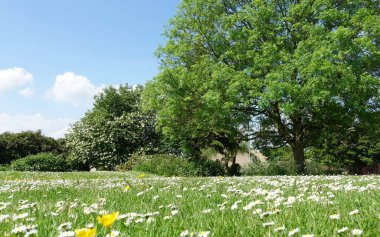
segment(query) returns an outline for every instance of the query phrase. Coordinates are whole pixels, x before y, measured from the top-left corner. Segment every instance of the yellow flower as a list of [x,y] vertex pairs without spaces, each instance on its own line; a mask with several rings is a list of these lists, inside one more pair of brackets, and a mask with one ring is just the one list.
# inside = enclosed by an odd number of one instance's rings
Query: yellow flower
[[130,188],[129,184],[128,186],[127,184],[124,189],[124,191],[128,191]]
[[83,229],[75,230],[76,237],[92,237],[96,235],[96,229],[94,228],[90,228],[88,229],[87,228]]
[[138,178],[142,178],[146,175],[144,173],[140,173],[142,174],[138,175]]
[[115,222],[119,214],[119,212],[113,212],[115,213],[107,214],[106,214],[102,216],[98,216],[98,219],[99,223],[108,228],[109,227]]

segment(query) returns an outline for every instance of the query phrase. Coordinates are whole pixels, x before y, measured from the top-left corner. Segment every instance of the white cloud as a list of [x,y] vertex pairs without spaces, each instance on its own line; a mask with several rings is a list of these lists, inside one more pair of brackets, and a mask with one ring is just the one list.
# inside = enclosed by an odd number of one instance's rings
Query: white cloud
[[5,113],[0,113],[0,134],[7,131],[12,132],[19,132],[29,130],[35,131],[41,129],[44,134],[51,137],[58,138],[63,137],[68,128],[71,123],[76,122],[72,119],[68,118],[48,118],[40,114],[28,115],[23,114],[19,115],[12,115]]
[[62,75],[57,75],[54,86],[48,90],[47,95],[46,93],[47,98],[51,98],[57,101],[70,103],[76,106],[89,105],[92,101],[94,96],[102,90],[105,86],[96,86],[91,83],[89,79],[84,76],[76,75],[72,72],[67,72]]
[[0,93],[3,92],[15,89],[26,85],[32,82],[33,80],[33,75],[22,68],[14,67],[15,68],[3,69],[5,70],[0,70]]
[[19,90],[19,94],[24,97],[30,97],[34,96],[35,92],[33,88],[28,87],[26,88],[25,88],[21,90]]

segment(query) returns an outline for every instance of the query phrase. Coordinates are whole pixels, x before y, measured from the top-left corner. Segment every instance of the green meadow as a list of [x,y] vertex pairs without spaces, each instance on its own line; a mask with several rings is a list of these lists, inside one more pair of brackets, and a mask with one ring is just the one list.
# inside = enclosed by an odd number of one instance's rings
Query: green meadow
[[[198,178],[162,177],[134,172],[83,172],[71,173],[1,172],[0,177],[0,228],[1,236],[75,236],[75,230],[96,228],[97,236],[159,236],[297,236],[380,236],[380,176],[283,176],[261,177],[216,177]],[[118,219],[108,229],[100,224],[97,217],[118,212]]]

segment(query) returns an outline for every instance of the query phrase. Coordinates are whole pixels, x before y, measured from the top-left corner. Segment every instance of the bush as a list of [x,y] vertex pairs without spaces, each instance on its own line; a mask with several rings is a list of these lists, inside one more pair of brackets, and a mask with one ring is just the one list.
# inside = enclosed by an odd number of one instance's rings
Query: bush
[[51,153],[39,153],[39,154],[27,156],[27,157],[16,160],[11,163],[10,167],[12,170],[21,171],[48,171],[57,172],[68,171],[70,170],[70,166],[66,160],[61,156],[59,155],[55,155]]
[[6,165],[0,165],[0,171],[9,171],[10,169],[9,165],[5,164]]
[[117,169],[119,171],[127,171],[132,170],[146,172],[164,176],[213,176],[224,175],[225,171],[222,165],[218,162],[210,160],[194,160],[176,156],[159,154],[153,155],[143,155],[134,154],[127,163],[118,166]]
[[322,163],[312,159],[306,161],[306,173],[309,175],[316,175],[333,174],[340,174],[343,172],[334,173],[330,172],[326,167],[321,164]]
[[8,164],[14,160],[22,158],[27,156],[45,152],[51,152],[55,154],[61,154],[64,150],[63,146],[64,140],[60,139],[59,141],[54,139],[50,137],[44,136],[40,130],[37,131],[26,131],[18,133],[13,133],[7,132],[0,134],[0,164]]
[[198,176],[221,176],[226,175],[227,172],[226,171],[224,166],[221,162],[220,160],[202,159],[198,159],[200,160],[190,160],[190,162],[192,162],[196,164],[200,169],[200,174],[199,172]]
[[145,160],[150,159],[150,156],[148,156],[144,153],[136,152],[132,154],[132,155],[127,162],[124,163],[116,166],[116,170],[119,171],[130,171],[136,166],[140,164]]
[[197,176],[199,172],[198,168],[194,164],[190,162],[186,159],[174,156],[164,155],[152,155],[150,156],[146,156],[140,163],[133,167],[133,171],[134,170],[152,173],[165,176]]
[[254,161],[246,166],[242,168],[242,174],[251,176],[254,175],[270,176],[277,175],[296,175],[296,168],[294,164],[294,162],[290,161],[272,160],[274,161],[262,162],[258,161]]
[[[247,176],[258,175],[264,176],[285,175],[297,175],[295,163],[290,160],[279,160],[271,160],[267,162],[254,161],[246,166],[242,170],[242,174]],[[340,174],[343,172],[333,171],[328,169],[319,162],[312,160],[306,160],[306,175],[313,175],[336,174]]]

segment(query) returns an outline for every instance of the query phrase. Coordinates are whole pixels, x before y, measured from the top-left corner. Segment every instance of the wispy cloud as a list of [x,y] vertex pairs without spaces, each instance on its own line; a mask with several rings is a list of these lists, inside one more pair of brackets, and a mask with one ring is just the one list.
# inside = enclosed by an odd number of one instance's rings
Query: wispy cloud
[[102,90],[105,86],[96,86],[92,84],[90,80],[86,77],[81,75],[77,75],[72,72],[68,72],[57,76],[53,87],[48,90],[45,97],[54,99],[56,101],[69,103],[78,106],[89,105],[92,101],[94,96]]
[[30,97],[34,96],[35,92],[36,91],[32,88],[30,87],[26,87],[28,88],[25,88],[21,90],[19,90],[19,94],[24,97]]
[[32,83],[33,79],[33,75],[25,70],[25,69],[17,67],[13,67],[15,68],[3,69],[5,70],[0,70],[0,93],[17,89],[21,87],[24,87],[29,84]]

